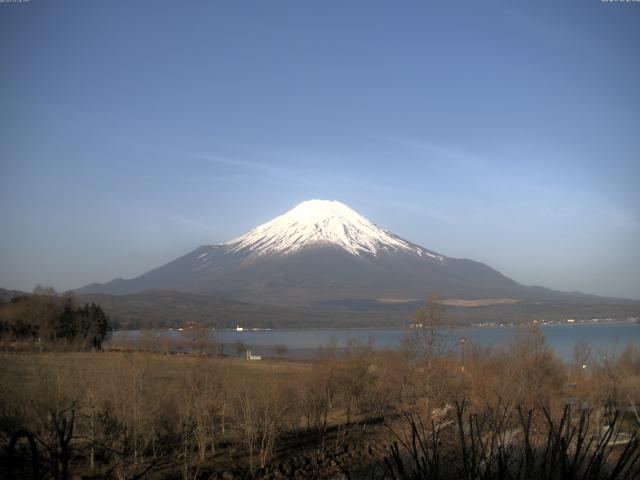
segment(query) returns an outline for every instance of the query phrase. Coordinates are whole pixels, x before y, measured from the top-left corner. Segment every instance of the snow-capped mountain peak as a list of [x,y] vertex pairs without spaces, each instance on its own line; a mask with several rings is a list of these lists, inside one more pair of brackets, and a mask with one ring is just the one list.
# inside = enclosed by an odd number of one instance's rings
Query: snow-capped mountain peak
[[442,262],[443,257],[404,240],[374,224],[339,201],[319,200],[309,200],[299,204],[284,214],[255,228],[244,235],[225,243],[230,252],[248,252],[255,256],[270,253],[289,254],[309,246],[324,244],[339,247],[356,256],[366,254],[376,256],[381,252],[402,251],[420,256],[425,255]]

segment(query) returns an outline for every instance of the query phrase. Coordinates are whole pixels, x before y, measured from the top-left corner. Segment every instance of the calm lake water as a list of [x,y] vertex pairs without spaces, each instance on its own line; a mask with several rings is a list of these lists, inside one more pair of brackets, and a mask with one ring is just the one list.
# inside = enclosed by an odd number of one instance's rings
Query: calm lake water
[[[274,354],[273,346],[284,345],[288,349],[286,356],[290,358],[310,358],[316,355],[319,348],[335,342],[339,348],[345,346],[350,338],[363,343],[372,341],[375,347],[395,347],[400,345],[403,339],[411,329],[288,329],[266,330],[219,330],[211,331],[211,336],[225,343],[225,353],[234,354],[233,345],[237,342],[241,342],[251,349],[254,354],[268,356]],[[543,325],[539,328],[544,333],[547,343],[564,359],[570,359],[575,345],[582,341],[589,343],[593,348],[601,352],[610,354],[622,351],[627,344],[633,342],[640,344],[640,323],[578,323],[574,324]],[[522,327],[460,327],[447,331],[452,343],[464,337],[468,343],[483,346],[499,346],[508,342]],[[113,333],[113,342],[126,337],[135,340],[139,336],[139,331],[118,331]],[[176,340],[185,332],[167,331],[168,335]]]

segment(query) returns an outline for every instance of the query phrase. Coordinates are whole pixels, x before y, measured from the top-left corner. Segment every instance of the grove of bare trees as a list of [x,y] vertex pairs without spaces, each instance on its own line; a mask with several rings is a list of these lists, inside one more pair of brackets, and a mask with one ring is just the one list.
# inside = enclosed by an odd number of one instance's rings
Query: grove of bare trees
[[505,345],[492,349],[466,344],[463,370],[459,346],[450,340],[436,302],[427,302],[403,345],[395,349],[375,349],[372,344],[350,341],[340,350],[332,343],[321,350],[312,362],[246,361],[241,357],[199,356],[199,348],[216,353],[197,329],[183,334],[193,354],[164,355],[163,339],[150,331],[138,339],[148,345],[140,351],[3,353],[0,357],[0,478],[46,478],[66,480],[71,477],[128,479],[143,478],[337,478],[485,478],[638,478],[640,455],[637,433],[640,428],[640,349],[633,344],[618,352],[599,352],[579,343],[571,362],[560,361],[536,329],[523,328]]

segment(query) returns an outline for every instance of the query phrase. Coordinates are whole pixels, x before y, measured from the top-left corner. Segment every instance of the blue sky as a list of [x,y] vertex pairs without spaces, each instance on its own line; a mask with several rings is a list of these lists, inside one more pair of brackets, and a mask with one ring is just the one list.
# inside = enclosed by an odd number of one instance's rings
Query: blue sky
[[0,287],[31,290],[38,281],[62,289],[139,274],[202,245],[226,241],[310,198],[338,199],[383,227],[439,253],[483,261],[521,283],[640,299],[640,4],[611,4],[598,1],[536,2],[374,2],[55,1],[33,0],[24,4],[0,4],[0,216]]

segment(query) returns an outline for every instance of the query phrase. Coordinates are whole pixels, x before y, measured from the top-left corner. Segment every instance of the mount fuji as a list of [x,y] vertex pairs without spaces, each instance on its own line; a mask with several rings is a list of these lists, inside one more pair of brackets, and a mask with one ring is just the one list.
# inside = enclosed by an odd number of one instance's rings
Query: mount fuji
[[521,298],[530,296],[530,289],[508,278],[486,265],[471,260],[451,258],[407,241],[373,223],[338,201],[310,200],[301,203],[287,212],[224,244],[203,246],[167,264],[129,280],[117,279],[105,284],[91,284],[79,290],[79,294],[131,294],[151,290],[168,290],[202,294],[226,295],[239,300],[277,305],[311,305],[360,299],[398,301],[423,298],[430,293],[467,300],[489,298]]

